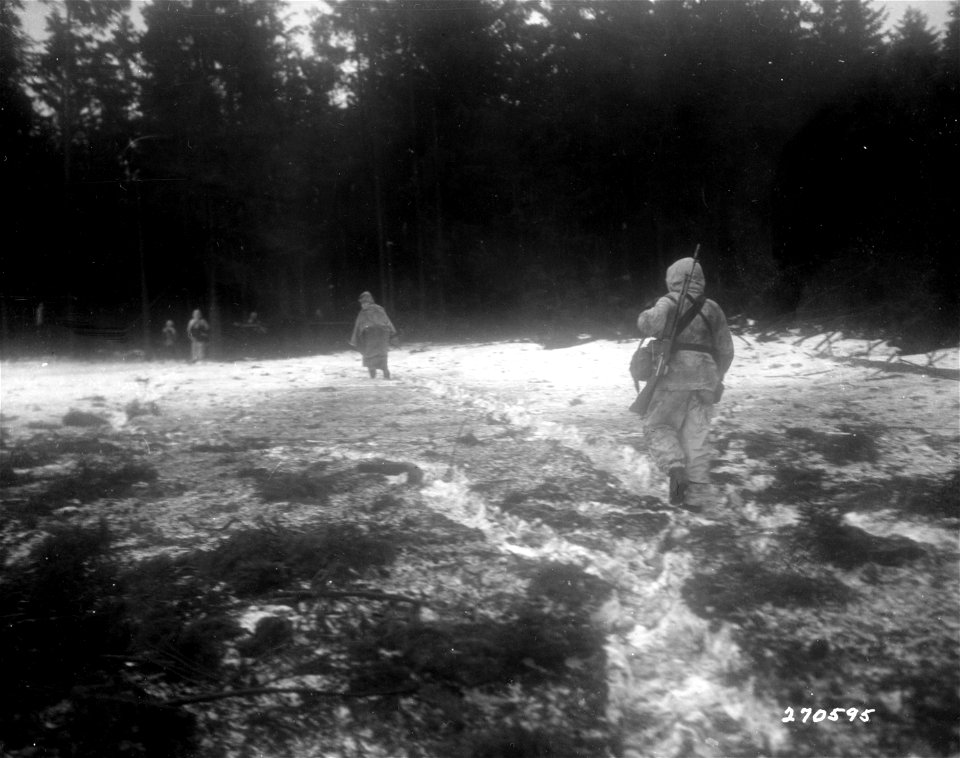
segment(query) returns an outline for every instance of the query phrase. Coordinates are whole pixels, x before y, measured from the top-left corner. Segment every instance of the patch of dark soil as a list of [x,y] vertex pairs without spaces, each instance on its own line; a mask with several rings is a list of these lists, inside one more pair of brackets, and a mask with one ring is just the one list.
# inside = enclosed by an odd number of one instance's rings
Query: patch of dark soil
[[736,439],[743,440],[743,451],[748,458],[760,460],[772,457],[782,448],[782,438],[772,433],[764,432],[760,433],[750,432],[743,433],[731,434],[729,438],[731,441]]
[[805,500],[816,499],[823,494],[823,483],[826,475],[823,470],[801,468],[786,464],[777,466],[775,473],[775,481],[767,488],[756,494],[756,498],[760,503],[781,502],[795,502],[799,500]]
[[531,729],[518,726],[499,726],[483,732],[473,732],[465,736],[462,754],[466,758],[576,758],[587,755],[602,755],[607,753],[605,746],[593,741],[585,742],[582,735],[537,729]]
[[[670,516],[661,510],[655,511],[644,511],[624,513],[610,513],[602,517],[599,521],[599,527],[617,539],[631,539],[642,541],[652,538],[669,526],[670,522]],[[651,497],[658,508],[662,508],[662,502]]]
[[880,480],[868,480],[845,485],[842,496],[836,499],[836,504],[844,510],[878,510],[890,508],[910,516],[919,516],[954,519],[960,517],[960,471],[955,471],[950,477],[943,479],[928,477],[906,477],[898,476]]
[[565,483],[554,481],[546,481],[532,489],[509,494],[500,506],[506,510],[512,506],[531,499],[550,502],[568,502],[574,498]]
[[96,438],[61,438],[54,441],[56,451],[60,454],[89,455],[107,455],[119,452],[121,449],[116,444]]
[[92,427],[108,425],[109,421],[102,416],[88,412],[72,409],[62,418],[62,424],[66,426]]
[[957,447],[958,439],[956,435],[927,434],[924,438],[924,442],[932,449],[938,452],[950,451],[951,452]]
[[853,593],[837,579],[825,577],[815,578],[793,573],[771,571],[759,564],[742,563],[722,567],[713,573],[698,573],[686,581],[682,589],[682,594],[688,605],[696,614],[706,618],[731,618],[757,607],[768,604],[779,607],[805,607],[847,601]]
[[[268,502],[284,501],[305,503],[326,504],[333,495],[356,492],[374,485],[384,484],[386,480],[381,468],[377,466],[371,467],[378,469],[362,471],[357,467],[329,471],[331,464],[320,461],[301,471],[289,472],[256,468],[247,468],[238,472],[238,476],[253,478],[261,497]],[[422,471],[411,464],[402,464],[410,480],[411,474],[408,467],[413,466],[422,477]]]
[[698,566],[705,567],[732,563],[743,563],[746,559],[746,552],[738,537],[736,528],[730,524],[714,523],[694,524],[687,529],[676,534],[669,534],[663,546],[663,550],[669,550],[679,546],[693,554]]
[[148,402],[142,402],[138,399],[134,399],[125,405],[124,410],[128,420],[139,417],[146,416],[153,416],[160,415],[159,407],[157,403],[152,401]]
[[2,454],[1,460],[14,468],[34,468],[50,464],[65,455],[110,455],[118,452],[122,449],[114,443],[94,437],[48,436],[37,435]]
[[52,533],[21,562],[7,569],[0,583],[0,608],[5,622],[0,625],[0,666],[5,682],[0,691],[0,729],[6,750],[17,751],[28,747],[31,755],[183,756],[192,754],[195,747],[193,719],[189,715],[151,706],[147,695],[130,684],[126,663],[133,631],[120,590],[119,573],[110,555],[110,533],[102,526],[98,529],[63,529]]
[[[960,651],[956,643],[956,619],[945,619],[945,608],[955,608],[955,594],[948,589],[935,590],[921,571],[887,569],[885,590],[871,597],[866,595],[849,607],[825,607],[798,612],[788,608],[757,608],[738,619],[737,637],[742,650],[754,659],[760,688],[784,707],[791,706],[797,711],[797,722],[793,726],[793,755],[812,758],[828,755],[955,755],[960,744],[960,724],[956,718],[960,685]],[[864,730],[855,736],[846,731],[822,730],[822,724],[800,723],[799,707],[803,706],[824,709],[829,713],[833,708],[875,709],[869,724],[855,723]],[[853,727],[843,715],[839,726]],[[955,562],[951,562],[950,578],[956,575]]]
[[[960,711],[960,678],[955,655],[954,665],[949,669],[936,666],[931,659],[918,671],[902,681],[890,683],[904,693],[903,699],[906,713],[895,719],[908,727],[909,732],[913,732],[914,741],[909,754],[922,754],[925,745],[932,747],[938,755],[947,756],[957,755],[960,750],[960,722],[957,715]],[[904,739],[900,737],[890,747],[899,747],[903,745]]]
[[545,565],[539,565],[532,577],[527,588],[527,596],[534,602],[545,600],[552,606],[574,613],[588,612],[602,604],[609,596],[614,588],[609,582],[587,573],[576,565],[557,563],[549,563]]
[[264,449],[268,448],[272,446],[270,439],[258,437],[251,437],[247,438],[239,438],[235,440],[216,442],[207,442],[195,444],[191,447],[191,451],[195,452],[216,453],[233,453]]
[[120,605],[115,590],[116,571],[108,558],[110,536],[106,528],[92,530],[74,529],[56,531],[35,548],[24,563],[9,569],[0,586],[0,605],[4,610],[5,623],[0,626],[0,659],[5,681],[1,696],[27,699],[61,697],[76,676],[95,664],[99,654],[123,650],[126,629],[121,622]]
[[294,632],[293,625],[289,620],[278,617],[266,617],[259,620],[252,635],[246,639],[240,640],[237,644],[237,650],[243,657],[262,658],[280,652],[293,640]]
[[318,463],[303,471],[295,472],[280,471],[263,468],[242,468],[237,475],[242,478],[251,478],[255,480],[257,489],[261,497],[268,502],[285,501],[289,502],[326,503],[329,493],[329,487],[325,486],[323,473],[328,464]]
[[74,500],[85,503],[104,498],[119,498],[129,493],[133,486],[139,483],[152,482],[157,479],[157,471],[151,465],[135,460],[101,462],[94,460],[82,460],[75,470],[52,480],[44,492],[33,497],[31,505],[40,510],[52,510],[70,501]]
[[224,614],[225,599],[202,582],[189,555],[177,558],[163,555],[135,564],[120,576],[129,619],[133,625],[132,651],[146,663],[149,669],[158,670],[174,681],[211,680],[219,671],[226,641],[242,633],[238,626]]
[[104,692],[102,688],[93,688],[88,691],[78,690],[64,723],[58,726],[57,744],[49,755],[110,756],[137,758],[191,758],[198,754],[197,726],[195,716],[182,709],[172,709],[155,704],[147,694],[138,688],[126,687],[115,691]]
[[119,498],[127,496],[136,485],[157,481],[157,473],[153,466],[134,460],[104,462],[83,459],[75,469],[50,480],[46,487],[19,499],[9,498],[5,504],[8,516],[21,520],[28,528],[35,528],[39,519],[70,503],[86,503],[105,498]]
[[562,532],[595,527],[596,523],[592,518],[578,513],[570,507],[564,508],[558,508],[555,502],[550,501],[546,502],[532,499],[520,492],[513,495],[508,495],[500,506],[504,512],[518,517],[528,522],[540,522],[558,531]]
[[[819,632],[781,621],[777,614],[758,609],[750,611],[740,618],[737,636],[741,646],[754,660],[775,690],[782,688],[777,694],[796,710],[803,701],[805,685],[809,690],[809,682],[829,677],[837,668],[839,658],[843,656],[845,639],[840,635],[831,638],[816,636]],[[835,694],[829,686],[816,690],[823,699]],[[798,698],[792,702],[794,695]]]
[[[466,545],[473,543],[484,543],[486,539],[482,531],[476,528],[466,526],[435,511],[423,509],[405,517],[401,523],[402,532],[392,537],[398,545],[436,548],[437,546]],[[391,495],[387,494],[380,497],[394,499]]]
[[404,503],[403,499],[389,492],[380,495],[373,500],[365,509],[369,512],[374,513],[391,512],[396,511],[403,507]]
[[886,538],[873,535],[859,528],[843,523],[840,510],[814,505],[801,506],[799,521],[793,532],[793,541],[806,548],[818,559],[843,569],[852,569],[867,563],[874,563],[887,566],[900,566],[923,557],[926,551],[909,538],[898,536]]
[[371,568],[383,568],[394,561],[396,554],[395,542],[389,538],[369,535],[352,525],[335,525],[301,531],[277,527],[245,530],[233,535],[213,550],[194,557],[195,564],[201,575],[214,582],[227,582],[239,596],[255,596],[303,581],[345,581],[359,576]]
[[733,484],[734,485],[743,485],[744,481],[743,477],[739,474],[725,471],[711,471],[709,476],[712,482],[721,485]]
[[31,421],[26,424],[26,428],[37,430],[55,430],[61,428],[61,424],[55,422],[35,421]]
[[0,461],[12,468],[28,469],[46,465],[56,460],[57,454],[48,450],[37,450],[29,443],[25,444],[0,453]]
[[33,480],[33,477],[28,474],[18,474],[12,466],[4,462],[0,464],[0,487],[9,487],[27,483]]
[[860,426],[841,424],[838,432],[832,433],[822,432],[803,427],[786,429],[785,433],[788,438],[806,443],[805,447],[823,456],[828,462],[838,465],[844,465],[856,462],[877,462],[879,455],[875,440],[885,431],[883,427],[875,425]]
[[[429,623],[389,624],[370,630],[366,636],[351,645],[350,654],[363,665],[364,673],[352,683],[352,688],[359,691],[396,685],[400,682],[424,680],[456,687],[505,687],[516,681],[538,682],[565,676],[569,673],[567,663],[570,658],[588,661],[602,672],[603,636],[581,617],[544,614],[535,609],[522,609],[519,613],[501,622],[487,620],[473,623]],[[389,658],[383,658],[384,650],[389,652]]]

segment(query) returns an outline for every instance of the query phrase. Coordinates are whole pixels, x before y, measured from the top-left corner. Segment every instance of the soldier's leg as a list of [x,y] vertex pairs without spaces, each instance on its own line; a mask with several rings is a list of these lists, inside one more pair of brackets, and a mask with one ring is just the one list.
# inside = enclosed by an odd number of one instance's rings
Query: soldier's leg
[[656,392],[644,420],[644,434],[649,453],[660,470],[669,475],[670,481],[670,502],[676,504],[682,502],[684,489],[687,481],[686,468],[686,455],[680,439],[680,430],[684,421],[686,410],[692,393],[688,391],[673,391],[665,390]]
[[691,394],[686,415],[680,429],[680,443],[684,451],[689,482],[685,501],[687,505],[698,507],[711,505],[711,488],[709,482],[709,468],[713,452],[709,439],[710,423],[713,413],[712,398],[705,393],[695,392]]

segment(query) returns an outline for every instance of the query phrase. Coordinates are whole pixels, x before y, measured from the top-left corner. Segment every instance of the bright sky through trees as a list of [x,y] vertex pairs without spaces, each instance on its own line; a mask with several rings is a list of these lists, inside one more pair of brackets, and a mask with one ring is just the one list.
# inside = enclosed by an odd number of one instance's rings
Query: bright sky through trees
[[[892,30],[908,7],[919,9],[928,16],[931,26],[941,31],[948,19],[948,11],[952,0],[875,0],[876,7],[887,9],[886,30]],[[25,30],[30,38],[35,41],[45,36],[45,19],[50,11],[50,5],[42,0],[24,0],[24,22]],[[322,0],[288,0],[287,4],[291,7],[293,23],[306,24],[310,11],[324,7],[326,3]],[[133,11],[132,16],[135,24],[141,27],[140,9],[148,0],[133,0]]]

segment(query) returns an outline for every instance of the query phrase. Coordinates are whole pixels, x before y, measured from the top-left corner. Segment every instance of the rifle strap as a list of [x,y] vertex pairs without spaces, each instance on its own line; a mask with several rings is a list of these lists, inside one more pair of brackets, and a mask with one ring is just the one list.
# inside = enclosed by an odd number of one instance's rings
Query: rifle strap
[[[701,310],[705,302],[705,296],[694,298],[688,294],[686,299],[690,300],[691,304],[687,311],[683,312],[679,317],[676,323],[674,334],[674,338],[679,337],[683,332],[692,322],[695,317],[701,314]],[[668,299],[674,299],[668,295]],[[680,307],[678,303],[676,307]]]
[[706,299],[704,295],[696,298],[688,294],[687,298],[692,302],[687,311],[683,312],[678,321],[676,327],[675,335],[679,337],[698,315],[702,318],[710,335],[711,346],[694,343],[687,343],[676,341],[671,345],[671,356],[681,350],[701,352],[710,354],[716,362],[717,357],[713,345],[713,328],[706,316],[701,312]]

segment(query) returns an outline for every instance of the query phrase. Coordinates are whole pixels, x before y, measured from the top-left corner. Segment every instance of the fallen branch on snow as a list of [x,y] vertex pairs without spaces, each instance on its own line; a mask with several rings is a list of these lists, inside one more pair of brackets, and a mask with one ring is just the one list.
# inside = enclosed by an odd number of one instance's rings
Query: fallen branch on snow
[[933,366],[921,366],[901,360],[881,362],[879,361],[860,358],[843,358],[835,357],[834,360],[854,365],[864,366],[878,369],[878,371],[899,372],[927,375],[945,379],[960,380],[960,370],[940,368]]
[[175,707],[232,698],[280,694],[297,694],[316,697],[333,697],[350,699],[372,697],[381,697],[414,693],[420,686],[416,684],[411,684],[404,687],[385,690],[377,690],[360,692],[319,690],[307,687],[262,687],[207,693],[162,701],[156,704],[161,707]]

